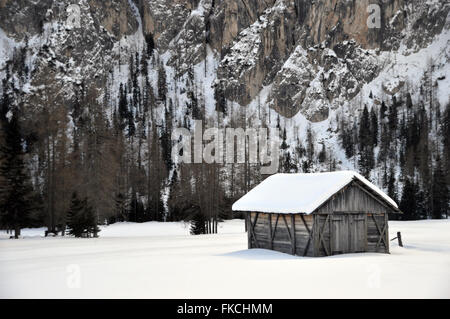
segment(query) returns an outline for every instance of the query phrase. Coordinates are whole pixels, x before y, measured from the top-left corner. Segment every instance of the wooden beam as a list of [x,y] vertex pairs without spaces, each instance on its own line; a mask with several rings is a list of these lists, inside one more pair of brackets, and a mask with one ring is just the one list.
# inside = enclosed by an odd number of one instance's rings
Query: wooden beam
[[282,214],[285,225],[289,236],[290,241],[292,242],[292,236],[290,230],[290,228],[288,224],[286,219],[285,214]]
[[272,233],[272,237],[269,239],[273,242],[276,232],[278,224],[280,214],[277,214],[277,216],[274,228]]
[[269,246],[272,251],[273,248],[273,244],[272,227],[272,215],[270,212],[268,215],[268,230]]
[[295,215],[293,214],[291,214],[291,219],[292,237],[292,242],[291,240],[292,246],[292,255],[295,255],[296,253],[296,241],[295,224]]
[[304,215],[302,214],[300,214],[301,219],[303,223],[309,234],[311,234],[311,230],[310,230],[308,225],[307,224],[304,218]]
[[[253,238],[255,242],[255,247],[258,248],[259,248],[258,242],[254,230],[259,214],[260,213],[256,212],[255,219],[253,222],[254,223],[250,223],[250,227],[251,235]],[[251,221],[251,216],[250,219]]]
[[[384,237],[386,229],[387,224],[386,221],[382,230],[376,220],[374,213],[373,215],[372,213],[372,218],[374,222],[380,237],[379,238],[377,242],[375,250],[377,250],[381,241],[382,239],[383,241],[386,249],[387,247],[386,242]],[[386,218],[386,213],[385,215],[385,220]]]
[[386,226],[386,224],[385,224],[380,235],[380,239],[379,237],[376,247],[377,250],[379,246],[381,242],[382,240],[383,242],[385,247],[385,251],[387,247],[385,240]]
[[[388,217],[388,213],[385,213],[385,218],[386,234],[385,241],[387,253],[390,253],[389,240],[389,232]],[[401,236],[399,232],[400,243],[403,248],[403,246],[401,242]]]
[[251,212],[248,212],[246,215],[247,234],[248,240],[248,249],[250,249],[252,248],[251,241],[252,240],[251,233],[251,229],[250,231],[251,225]]
[[365,238],[365,250],[367,253],[368,249],[368,218],[367,214],[364,214],[365,218],[365,222],[364,220],[365,226],[365,234],[364,232]]
[[382,241],[384,242],[385,250],[387,249],[387,245],[385,239],[386,235],[385,237],[387,227],[387,223],[385,223],[383,228],[380,234],[380,237],[377,242],[376,249],[378,249],[379,245],[381,242]]
[[333,227],[332,229],[333,223],[333,218],[330,218],[329,221],[329,226],[330,242],[330,253],[332,256],[333,252]]
[[319,251],[320,249],[320,245],[323,245],[325,251],[328,257],[330,254],[323,239],[323,232],[329,219],[330,214],[328,214],[321,228],[319,228]]

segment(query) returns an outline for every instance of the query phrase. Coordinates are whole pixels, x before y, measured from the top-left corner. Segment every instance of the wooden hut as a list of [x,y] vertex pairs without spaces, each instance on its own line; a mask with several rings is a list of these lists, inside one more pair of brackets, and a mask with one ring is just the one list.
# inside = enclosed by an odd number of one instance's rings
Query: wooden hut
[[236,202],[233,206],[233,211],[247,212],[246,219],[248,234],[248,247],[269,249],[300,256],[325,256],[348,253],[369,252],[389,253],[388,224],[388,213],[396,213],[400,212],[396,203],[377,187],[358,173],[350,171],[304,174],[277,174],[269,177]]

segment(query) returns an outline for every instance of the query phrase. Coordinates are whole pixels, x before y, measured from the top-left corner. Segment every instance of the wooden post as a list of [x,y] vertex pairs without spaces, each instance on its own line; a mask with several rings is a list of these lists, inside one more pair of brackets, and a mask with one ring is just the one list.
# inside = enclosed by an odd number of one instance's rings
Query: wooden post
[[251,212],[247,212],[246,215],[246,228],[248,239],[248,249],[250,249],[252,248],[251,241],[252,240],[250,226],[251,228]]
[[402,247],[403,247],[403,245],[401,237],[401,232],[397,232],[397,237],[399,246]]
[[272,214],[270,212],[268,215],[268,230],[269,234],[268,235],[269,243],[269,247],[272,251],[273,249],[273,244],[272,227],[272,221],[271,223],[272,218]]
[[291,221],[292,239],[292,255],[296,255],[296,242],[295,225],[295,215],[293,214],[291,214]]
[[390,254],[389,239],[389,235],[388,214],[387,211],[384,215],[385,219],[385,236],[384,241],[386,249],[386,253]]

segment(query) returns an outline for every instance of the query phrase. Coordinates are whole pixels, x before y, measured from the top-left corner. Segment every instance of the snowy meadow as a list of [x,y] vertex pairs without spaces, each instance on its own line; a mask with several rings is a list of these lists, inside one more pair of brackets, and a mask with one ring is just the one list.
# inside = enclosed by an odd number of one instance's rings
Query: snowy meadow
[[399,247],[396,240],[390,242],[390,254],[363,253],[316,258],[298,257],[272,251],[257,249],[247,250],[247,237],[242,220],[231,220],[219,224],[219,234],[193,236],[189,234],[189,225],[181,222],[166,223],[150,222],[141,224],[131,223],[118,223],[101,228],[100,238],[85,239],[65,237],[43,238],[45,228],[23,230],[24,239],[11,241],[5,232],[0,232],[0,298],[450,298],[450,220],[394,221],[389,222],[390,239],[394,238],[399,230],[402,234],[404,247]]

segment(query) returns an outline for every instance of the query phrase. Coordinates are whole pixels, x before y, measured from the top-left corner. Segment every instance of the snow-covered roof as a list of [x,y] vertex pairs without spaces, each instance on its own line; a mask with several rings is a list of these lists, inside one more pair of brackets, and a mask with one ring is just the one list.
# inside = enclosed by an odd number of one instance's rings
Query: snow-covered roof
[[362,176],[354,171],[336,171],[338,172],[315,173],[287,174],[276,174],[269,177],[232,205],[232,211],[253,211],[271,213],[301,213],[310,214],[326,201],[332,196],[354,180],[358,180],[361,182],[395,209],[398,209],[397,204],[381,190]]

